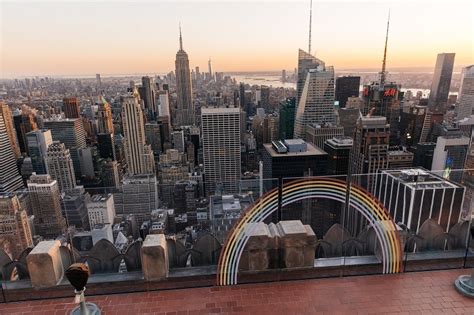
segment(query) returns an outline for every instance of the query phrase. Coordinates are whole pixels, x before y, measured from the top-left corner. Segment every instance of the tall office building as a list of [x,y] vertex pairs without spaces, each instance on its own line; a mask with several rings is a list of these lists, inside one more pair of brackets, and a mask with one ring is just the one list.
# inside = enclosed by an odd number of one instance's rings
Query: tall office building
[[326,64],[321,60],[304,51],[299,48],[298,55],[297,90],[297,97],[296,101],[298,105],[304,88],[307,77],[308,71],[311,69],[315,69],[321,66],[324,68]]
[[22,251],[29,247],[34,247],[27,212],[27,211],[19,200],[16,194],[10,193],[8,194],[0,194],[0,247],[8,253],[11,259],[18,258]]
[[147,76],[143,76],[142,79],[142,96],[141,98],[144,102],[145,111],[148,118],[148,120],[155,120],[158,115],[158,112],[155,101],[155,93],[154,86],[151,79]]
[[80,179],[82,175],[81,170],[79,151],[80,150],[86,147],[86,143],[85,132],[81,119],[77,118],[73,119],[64,119],[57,118],[53,119],[44,121],[44,127],[51,130],[53,141],[58,141],[64,144],[67,149],[69,149],[73,163],[74,167],[75,177]]
[[34,173],[35,172],[38,174],[47,174],[46,161],[45,162],[46,157],[48,148],[53,142],[52,138],[51,131],[47,129],[38,129],[40,130],[32,131],[26,134],[28,151],[29,151],[29,156],[31,159]]
[[389,125],[388,125],[385,117],[366,117],[362,116],[358,119],[353,145],[353,149],[351,153],[350,164],[350,169],[353,174],[369,174],[360,177],[358,182],[364,186],[367,190],[372,191],[374,174],[381,169],[387,169],[388,164]]
[[13,120],[13,116],[12,112],[7,104],[0,102],[0,115],[4,117],[3,118],[10,145],[14,154],[16,159],[19,159],[21,155],[20,148],[18,143],[17,134],[14,125]]
[[327,123],[336,124],[336,118],[334,104],[334,71],[333,67],[325,67],[323,64],[314,69],[309,69],[307,72],[307,76],[299,100],[295,116],[295,122],[294,137],[297,138],[304,139],[306,135],[306,127],[310,124],[317,123],[322,124]]
[[42,236],[47,239],[54,239],[58,236],[62,235],[67,229],[66,221],[62,215],[61,208],[60,193],[57,181],[52,179],[52,178],[49,174],[41,175],[33,174],[28,181],[28,189],[31,205],[32,212],[34,216],[34,220],[33,221],[36,234]]
[[28,153],[27,149],[26,138],[26,134],[31,131],[37,130],[38,128],[37,120],[36,115],[36,111],[32,109],[25,105],[19,110],[15,110],[13,118],[14,124],[16,130],[17,138],[21,153]]
[[119,163],[116,161],[108,160],[110,161],[105,161],[101,168],[102,173],[101,174],[102,183],[103,187],[108,188],[118,188],[120,185]]
[[192,97],[192,87],[188,55],[183,49],[181,31],[180,27],[180,35],[179,39],[180,43],[180,48],[176,55],[175,67],[176,77],[177,106],[177,119],[176,126],[190,125],[194,125],[194,105]]
[[[373,117],[361,116],[358,120],[353,143],[353,148],[350,153],[349,170],[353,175],[352,182],[362,187],[372,193],[377,186],[376,179],[376,174],[378,170],[388,169],[389,128],[385,117]],[[366,225],[367,223],[363,216],[353,209],[350,209],[346,214],[346,224],[345,228],[354,235],[358,235]]]
[[338,137],[334,137],[325,141],[324,146],[324,151],[328,154],[327,173],[329,175],[346,175],[348,172],[349,162],[350,156],[350,152],[353,146],[353,142],[352,138],[342,136]]
[[466,118],[474,114],[474,65],[470,65],[470,66],[463,68],[461,78],[460,89],[458,95],[459,104],[456,106],[457,118],[459,120]]
[[46,160],[47,172],[53,179],[57,181],[59,189],[61,192],[70,190],[76,187],[76,179],[73,166],[70,150],[66,148],[64,144],[55,140],[48,148],[46,155]]
[[359,97],[360,80],[360,76],[343,76],[336,78],[335,96],[335,100],[338,101],[340,108],[345,108],[347,101],[349,97]]
[[424,222],[429,219],[434,219],[447,234],[453,226],[460,221],[462,212],[463,202],[465,195],[465,187],[459,185],[427,171],[419,168],[411,168],[413,169],[395,170],[383,170],[377,176],[377,188],[374,193],[377,198],[385,207],[389,212],[395,222],[400,222],[406,225],[412,233],[417,233]]
[[436,113],[445,113],[447,109],[448,104],[447,104],[449,92],[450,88],[455,57],[455,53],[440,53],[437,57],[429,98],[428,107],[431,112]]
[[353,138],[357,123],[357,121],[360,115],[360,111],[359,108],[354,108],[344,107],[346,108],[342,108],[338,109],[337,113],[338,117],[338,123],[342,128],[343,126],[344,136]]
[[80,109],[79,100],[75,97],[69,97],[63,99],[63,110],[66,118],[72,119],[75,118],[80,118]]
[[125,159],[127,163],[127,170],[129,175],[148,174],[152,174],[154,171],[154,164],[153,153],[149,145],[146,145],[144,122],[143,114],[136,94],[132,95],[123,96],[122,105],[122,119],[124,138],[124,143]]
[[308,176],[319,176],[327,174],[327,164],[328,154],[321,149],[300,139],[285,139],[287,140],[276,141],[264,144],[262,157],[263,161],[263,174],[264,178],[294,178]]
[[110,104],[107,102],[103,96],[99,96],[96,102],[97,108],[97,131],[99,134],[103,133],[114,134],[113,118]]
[[133,214],[137,220],[137,224],[141,225],[145,221],[150,219],[151,213],[153,210],[158,209],[158,198],[157,181],[155,175],[134,175],[132,176],[125,176],[123,180],[121,192],[114,194],[114,198],[115,208],[117,215],[128,215]]
[[99,152],[99,156],[104,159],[107,159],[116,160],[115,143],[115,139],[113,134],[107,133],[102,133],[97,135],[97,147]]
[[8,135],[3,115],[0,115],[0,192],[9,192],[17,190],[23,187],[23,182],[18,170],[15,155],[12,149]]
[[460,184],[462,176],[462,173],[457,170],[463,169],[465,164],[469,149],[470,142],[470,138],[462,135],[455,135],[451,136],[439,136],[437,139],[433,155],[433,160],[431,168],[437,174]]
[[307,126],[305,140],[310,143],[311,143],[321,149],[323,149],[325,144],[326,140],[331,139],[334,137],[339,137],[343,136],[344,132],[344,127],[338,126],[331,124],[311,124]]
[[204,168],[206,180],[206,186],[207,192],[214,192],[217,183],[222,184],[227,192],[232,193],[237,191],[239,186],[241,171],[240,131],[240,108],[202,108],[201,111],[203,153],[204,159]]
[[158,91],[158,116],[162,117],[164,116],[171,117],[169,99],[169,94],[167,90],[161,90],[163,91]]
[[102,89],[102,85],[101,78],[100,74],[96,74],[96,91],[100,92]]
[[89,221],[91,228],[98,224],[113,224],[116,213],[115,209],[114,200],[112,194],[106,195],[95,195],[91,197],[86,206],[87,206]]
[[279,139],[293,139],[294,127],[295,116],[296,104],[296,97],[288,98],[280,103],[279,114]]

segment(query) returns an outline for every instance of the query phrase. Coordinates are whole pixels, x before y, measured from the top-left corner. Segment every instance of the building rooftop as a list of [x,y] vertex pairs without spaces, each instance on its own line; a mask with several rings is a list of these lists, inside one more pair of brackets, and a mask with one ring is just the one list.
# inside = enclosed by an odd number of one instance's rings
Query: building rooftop
[[[453,286],[454,280],[460,275],[468,273],[466,268],[442,271],[416,272],[393,275],[379,275],[339,278],[276,282],[240,285],[232,287],[206,287],[175,290],[162,290],[146,291],[121,294],[111,294],[92,296],[86,290],[86,301],[95,303],[104,314],[119,314],[125,311],[131,314],[203,314],[215,313],[236,314],[378,314],[386,313],[397,314],[474,314],[474,301],[458,293]],[[75,306],[73,302],[73,290],[71,286],[69,297],[37,300],[9,303],[0,303],[0,313],[11,314],[68,314]]]
[[[326,155],[327,153],[321,149],[315,146],[310,143],[306,142],[306,151],[304,152],[294,152],[278,153],[271,144],[268,143],[263,145],[266,151],[270,154],[272,158],[284,157],[293,156],[311,156],[322,155]],[[291,139],[291,141],[294,140],[305,141],[298,139]],[[284,140],[286,141],[284,142],[288,141],[290,140]]]

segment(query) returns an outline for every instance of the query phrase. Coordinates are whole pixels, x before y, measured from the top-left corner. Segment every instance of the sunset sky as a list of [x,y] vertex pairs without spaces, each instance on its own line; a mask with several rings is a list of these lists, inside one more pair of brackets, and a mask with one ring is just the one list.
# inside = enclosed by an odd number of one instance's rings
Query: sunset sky
[[[296,65],[298,48],[308,49],[309,0],[278,1],[111,1],[9,1],[0,0],[1,19],[0,40],[0,77],[34,75],[71,75],[153,73],[163,73],[174,70],[174,61],[178,45],[178,25],[181,20],[185,52],[189,55],[191,67],[200,66],[201,70],[207,71],[207,59],[211,57],[214,71],[242,71],[293,70]],[[387,14],[391,10],[388,68],[405,67],[434,67],[437,52],[456,52],[456,67],[474,63],[474,1],[405,0],[391,1],[325,1],[313,0],[313,53],[337,69],[380,67],[383,51]]]

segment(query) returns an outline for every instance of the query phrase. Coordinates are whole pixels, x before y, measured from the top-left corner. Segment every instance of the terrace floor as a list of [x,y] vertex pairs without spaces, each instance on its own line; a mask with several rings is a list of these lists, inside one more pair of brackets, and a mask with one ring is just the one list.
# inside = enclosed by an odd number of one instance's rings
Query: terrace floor
[[[212,313],[253,314],[377,314],[385,313],[404,314],[474,314],[474,301],[459,294],[455,289],[453,284],[458,275],[471,273],[469,269],[406,273],[395,275],[383,275],[291,281],[240,285],[232,287],[210,287],[96,296],[88,296],[87,301],[96,303],[101,309],[103,314],[206,314]],[[0,304],[0,314],[68,314],[73,307],[72,298],[30,301]]]

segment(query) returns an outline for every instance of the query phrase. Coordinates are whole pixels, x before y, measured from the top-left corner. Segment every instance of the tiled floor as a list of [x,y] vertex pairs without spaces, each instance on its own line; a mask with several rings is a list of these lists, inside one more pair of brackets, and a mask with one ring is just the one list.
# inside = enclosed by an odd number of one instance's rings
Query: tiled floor
[[[88,297],[88,301],[97,303],[102,310],[102,314],[197,314],[220,313],[263,314],[379,314],[383,313],[414,314],[474,314],[474,300],[462,296],[454,289],[453,282],[459,275],[469,273],[469,270],[451,270],[400,274],[396,275],[370,276],[294,281],[221,287],[201,288]],[[0,304],[0,314],[67,314],[73,306],[71,298]]]

